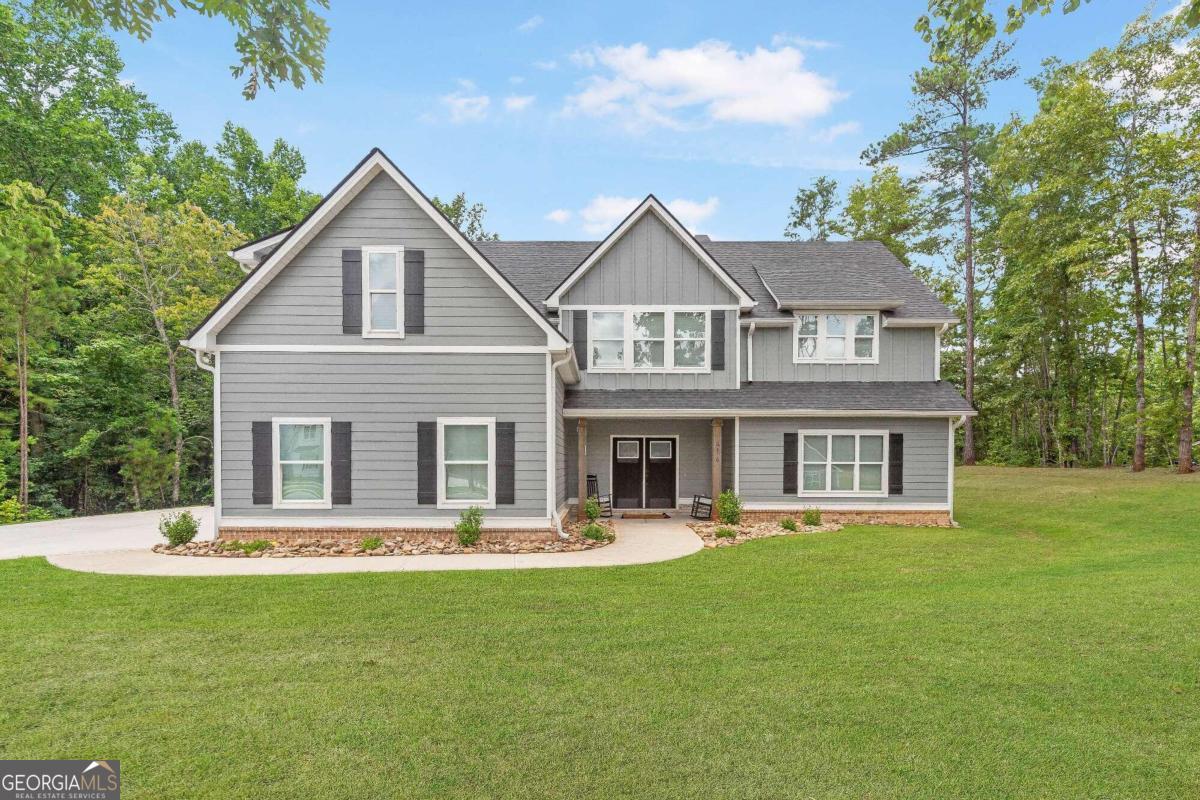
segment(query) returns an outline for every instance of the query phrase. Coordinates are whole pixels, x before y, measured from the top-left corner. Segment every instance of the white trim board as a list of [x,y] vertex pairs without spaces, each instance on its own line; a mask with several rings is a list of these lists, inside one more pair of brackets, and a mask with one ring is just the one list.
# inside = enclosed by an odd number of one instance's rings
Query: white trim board
[[376,176],[386,173],[450,238],[547,334],[547,345],[553,347],[569,344],[561,333],[506,279],[378,148],[374,148],[342,182],[317,207],[300,225],[289,231],[276,249],[183,343],[188,348],[209,351],[216,345],[216,336],[279,271]]
[[564,409],[563,418],[617,418],[640,417],[667,418],[764,417],[888,417],[911,418],[956,418],[966,416],[975,416],[978,412],[943,411],[855,410],[789,409],[749,409],[731,408],[709,409],[573,409]]
[[913,503],[909,504],[887,503],[868,504],[864,503],[850,503],[820,502],[816,497],[812,502],[794,503],[790,500],[786,502],[745,502],[743,508],[748,511],[801,511],[807,508],[817,508],[823,511],[949,511],[949,506],[944,503]]
[[566,352],[567,348],[551,348],[539,345],[488,346],[484,345],[442,346],[397,344],[393,345],[379,344],[339,345],[291,344],[264,344],[242,345],[225,344],[208,348],[205,352],[267,352],[290,353],[397,353],[420,354],[526,354],[561,353]]
[[[277,516],[269,517],[228,517],[222,520],[222,527],[276,527],[314,529],[327,528],[420,528],[452,530],[458,519],[456,514],[443,517],[357,517],[343,516],[334,511],[320,516],[302,517]],[[549,528],[554,525],[550,517],[498,517],[485,515],[484,531],[502,529]]]
[[740,309],[750,309],[756,305],[756,301],[746,293],[732,277],[652,193],[646,197],[588,256],[545,300],[545,307],[555,309],[559,307],[563,295],[593,266],[647,213],[652,213],[676,235],[702,263],[712,271],[727,289],[737,297]]

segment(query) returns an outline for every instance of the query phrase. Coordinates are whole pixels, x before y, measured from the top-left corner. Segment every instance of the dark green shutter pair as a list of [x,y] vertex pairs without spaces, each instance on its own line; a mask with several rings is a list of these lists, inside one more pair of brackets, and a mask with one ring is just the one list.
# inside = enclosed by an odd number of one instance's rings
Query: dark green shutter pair
[[[418,422],[418,470],[417,503],[423,505],[437,505],[437,425],[436,421]],[[497,422],[495,427],[496,443],[496,504],[501,505],[515,504],[515,422]]]
[[[351,423],[347,421],[333,421],[331,425],[331,500],[334,505],[348,505],[352,503],[352,444]],[[252,504],[273,504],[273,456],[272,421],[254,421],[252,425]]]
[[[405,333],[424,333],[424,251],[405,248],[404,253],[404,323]],[[362,249],[343,249],[342,254],[342,267],[343,333],[362,335]]]
[[[712,326],[710,364],[712,370],[722,372],[725,368],[726,333],[725,328],[726,311],[722,310],[715,310],[710,313]],[[587,370],[589,360],[587,351],[588,331],[588,311],[576,309],[573,313],[572,332],[572,341],[578,366],[581,371]]]
[[[794,432],[784,432],[783,437],[783,471],[782,475],[783,493],[787,495],[798,495],[799,455],[799,434]],[[903,495],[903,434],[891,433],[889,438],[888,495]]]

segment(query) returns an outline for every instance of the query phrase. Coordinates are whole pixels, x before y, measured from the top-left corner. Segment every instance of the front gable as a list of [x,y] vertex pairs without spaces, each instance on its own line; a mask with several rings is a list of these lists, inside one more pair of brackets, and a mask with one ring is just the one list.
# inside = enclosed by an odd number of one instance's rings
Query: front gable
[[547,307],[611,305],[691,305],[752,307],[754,301],[657,199],[651,195],[613,231],[546,300]]
[[[200,350],[230,347],[312,346],[317,347],[374,347],[565,346],[565,340],[501,274],[453,227],[382,153],[374,150],[305,220],[288,232],[268,258],[200,325],[186,344]],[[344,255],[368,246],[403,247],[407,254],[420,254],[424,262],[423,300],[424,326],[419,332],[408,331],[402,337],[364,339],[360,333],[344,332]]]

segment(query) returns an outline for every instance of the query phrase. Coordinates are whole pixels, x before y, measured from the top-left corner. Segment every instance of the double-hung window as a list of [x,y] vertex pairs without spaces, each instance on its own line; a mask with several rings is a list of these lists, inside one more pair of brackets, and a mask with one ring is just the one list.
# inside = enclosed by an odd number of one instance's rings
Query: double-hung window
[[589,369],[595,371],[623,371],[627,372],[650,371],[702,371],[708,369],[710,340],[708,310],[679,310],[668,307],[633,307],[625,310],[594,310],[589,312]]
[[367,246],[362,249],[363,276],[362,280],[363,296],[363,337],[402,337],[404,333],[403,273],[404,251],[402,246]]
[[837,312],[833,313],[797,313],[794,328],[794,362],[799,363],[878,363],[878,337],[879,315],[875,313],[857,313]]
[[837,495],[886,495],[886,478],[885,474],[887,435],[884,431],[801,431],[800,494]]
[[331,422],[329,418],[278,418],[273,420],[273,486],[274,508],[331,508]]
[[495,506],[495,418],[438,418],[438,506],[445,508],[463,508],[474,505],[490,508]]

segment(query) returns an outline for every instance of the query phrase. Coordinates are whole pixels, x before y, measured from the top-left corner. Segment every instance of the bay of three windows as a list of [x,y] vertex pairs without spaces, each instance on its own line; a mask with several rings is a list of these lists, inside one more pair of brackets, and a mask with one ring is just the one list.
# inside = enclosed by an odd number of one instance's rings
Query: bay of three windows
[[875,363],[878,359],[879,314],[872,312],[825,312],[821,313],[797,313],[794,328],[794,361],[798,363],[808,362],[829,363]]
[[594,311],[589,312],[590,369],[633,370],[666,370],[693,371],[707,369],[709,364],[709,314],[708,310],[657,308]]

